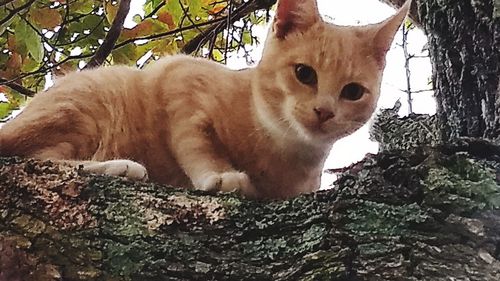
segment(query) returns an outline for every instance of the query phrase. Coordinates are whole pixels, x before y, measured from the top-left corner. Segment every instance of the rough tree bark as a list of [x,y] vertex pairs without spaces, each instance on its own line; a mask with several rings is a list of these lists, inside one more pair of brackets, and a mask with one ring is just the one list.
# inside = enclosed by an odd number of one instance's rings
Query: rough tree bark
[[[414,5],[412,9],[412,17],[419,25],[423,27],[428,37],[431,60],[433,68],[433,81],[438,107],[438,114],[442,129],[444,139],[452,139],[460,136],[479,137],[484,137],[498,140],[500,135],[500,0],[414,0]],[[384,0],[382,1],[400,7],[404,0]]]
[[418,10],[429,39],[429,46],[433,68],[433,79],[439,106],[438,114],[441,121],[444,125],[444,136],[447,138],[459,136],[498,138],[500,134],[500,83],[500,13],[495,6],[495,0],[459,1],[426,0],[419,3]]
[[214,196],[202,192],[173,189],[158,185],[134,183],[115,178],[84,175],[74,169],[36,160],[0,159],[0,280],[500,280],[500,205],[499,170],[500,147],[479,140],[434,149],[424,148],[411,152],[371,155],[345,172],[333,189],[280,202],[261,202],[242,200],[230,194]]

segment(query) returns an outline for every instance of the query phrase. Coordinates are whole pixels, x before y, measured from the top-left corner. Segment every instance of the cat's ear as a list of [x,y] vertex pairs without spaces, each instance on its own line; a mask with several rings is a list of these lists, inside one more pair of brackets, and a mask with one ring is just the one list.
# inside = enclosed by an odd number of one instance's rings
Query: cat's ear
[[276,37],[281,39],[291,32],[304,30],[321,19],[317,6],[316,0],[279,0],[277,6],[276,13],[273,24],[273,31]]
[[378,29],[375,34],[374,41],[374,49],[376,53],[375,56],[382,69],[385,65],[385,57],[399,28],[406,18],[411,5],[412,0],[407,0],[406,2],[399,10],[396,14],[384,21],[378,24]]

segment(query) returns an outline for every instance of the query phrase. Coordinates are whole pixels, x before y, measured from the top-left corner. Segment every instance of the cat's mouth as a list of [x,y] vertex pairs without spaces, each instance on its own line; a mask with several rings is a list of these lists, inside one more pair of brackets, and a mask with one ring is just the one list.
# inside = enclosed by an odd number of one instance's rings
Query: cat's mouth
[[331,131],[329,128],[328,124],[319,122],[313,122],[309,124],[304,124],[305,129],[309,132],[308,133],[314,137],[320,137],[324,138],[329,136],[330,134],[331,136]]

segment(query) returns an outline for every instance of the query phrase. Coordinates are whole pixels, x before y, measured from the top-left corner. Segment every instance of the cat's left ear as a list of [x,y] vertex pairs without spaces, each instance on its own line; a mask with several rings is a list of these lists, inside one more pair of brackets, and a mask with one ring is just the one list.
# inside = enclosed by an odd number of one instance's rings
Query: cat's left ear
[[378,63],[382,69],[385,65],[385,57],[391,45],[396,33],[401,25],[405,20],[411,5],[412,0],[407,0],[406,2],[399,10],[396,14],[384,21],[378,24],[378,29],[376,32],[374,39],[374,45],[376,53],[375,55]]
[[316,0],[279,0],[277,6],[276,13],[272,28],[276,37],[283,39],[288,34],[292,32],[304,30],[315,23],[322,20],[318,10]]

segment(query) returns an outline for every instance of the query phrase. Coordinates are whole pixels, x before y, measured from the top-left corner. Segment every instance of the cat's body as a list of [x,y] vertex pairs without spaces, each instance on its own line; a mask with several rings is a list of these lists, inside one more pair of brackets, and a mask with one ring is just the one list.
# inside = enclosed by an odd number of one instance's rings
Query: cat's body
[[[140,165],[126,160],[108,161],[114,159],[129,159],[144,165],[151,180],[162,183],[204,189],[232,190],[237,189],[244,195],[261,198],[286,198],[318,189],[323,165],[333,142],[358,128],[370,118],[378,98],[385,53],[406,11],[401,12],[385,23],[364,27],[340,27],[324,23],[320,18],[314,1],[280,0],[272,33],[267,40],[262,60],[256,68],[234,71],[210,61],[183,56],[164,58],[143,70],[122,66],[106,67],[67,75],[59,79],[47,92],[38,94],[20,115],[0,129],[0,155],[15,155],[60,160],[75,164],[83,164],[88,171],[127,176],[138,179],[145,178],[146,172]],[[348,85],[362,83],[360,88],[345,89]],[[360,98],[356,96],[358,89],[362,90]]]

